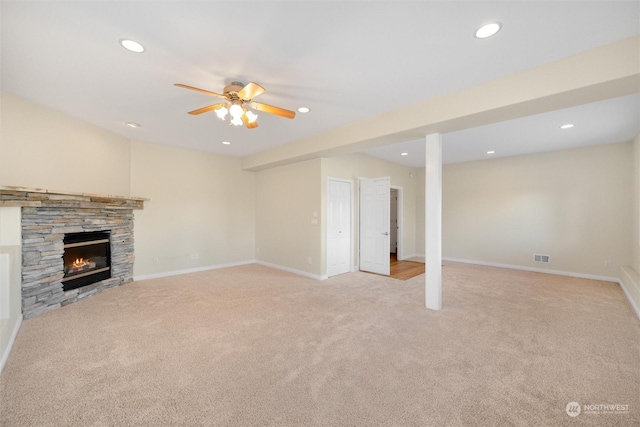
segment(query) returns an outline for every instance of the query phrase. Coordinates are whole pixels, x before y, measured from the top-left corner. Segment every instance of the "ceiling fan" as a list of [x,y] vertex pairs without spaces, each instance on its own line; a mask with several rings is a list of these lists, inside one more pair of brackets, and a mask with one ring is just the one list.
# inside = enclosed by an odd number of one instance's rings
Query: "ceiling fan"
[[278,107],[252,101],[252,99],[265,92],[265,89],[256,83],[251,82],[246,85],[239,82],[233,82],[224,88],[223,95],[213,92],[182,84],[173,84],[175,86],[195,91],[220,98],[226,101],[204,107],[188,112],[188,114],[197,115],[214,110],[219,118],[224,120],[228,113],[231,117],[231,124],[237,126],[244,124],[249,129],[258,127],[256,114],[247,107],[250,107],[258,111],[276,115],[290,119],[295,118],[295,112]]

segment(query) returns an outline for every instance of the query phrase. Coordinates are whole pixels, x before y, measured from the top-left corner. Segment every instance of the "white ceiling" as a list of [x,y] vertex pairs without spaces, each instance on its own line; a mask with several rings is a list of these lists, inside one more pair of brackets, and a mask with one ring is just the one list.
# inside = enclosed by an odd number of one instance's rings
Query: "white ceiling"
[[[234,156],[245,156],[454,91],[639,34],[640,1],[513,1],[509,2],[405,1],[357,2],[353,1],[113,2],[1,1],[1,89],[131,139],[179,146]],[[639,132],[639,97],[635,95],[444,135],[444,161],[449,163],[486,158],[489,148],[503,156],[629,140]],[[177,82],[218,92],[235,80],[257,82],[268,90],[256,100],[292,110],[305,105],[313,111],[290,120],[259,112],[258,129],[229,126],[210,113],[192,117],[185,112],[217,102],[216,98],[172,86]],[[420,167],[424,155],[417,152],[422,141],[372,150],[367,153]],[[503,23],[503,30],[491,39],[478,40],[472,34],[481,24],[494,20]],[[146,47],[145,54],[126,52],[117,41],[123,38],[135,39]],[[566,122],[576,123],[575,128],[562,132],[557,127]],[[135,130],[123,125],[128,121],[141,123],[142,127]],[[400,158],[400,150],[411,154]]]
[[[640,130],[640,95],[636,94],[603,101],[502,122],[445,134],[443,136],[443,163],[453,163],[541,152],[628,141],[634,138]],[[421,139],[373,149],[365,151],[369,155],[415,167],[424,167],[425,159],[425,140]],[[559,129],[563,124],[575,124],[572,129]],[[496,153],[487,154],[488,150]],[[400,154],[407,153],[406,157]]]

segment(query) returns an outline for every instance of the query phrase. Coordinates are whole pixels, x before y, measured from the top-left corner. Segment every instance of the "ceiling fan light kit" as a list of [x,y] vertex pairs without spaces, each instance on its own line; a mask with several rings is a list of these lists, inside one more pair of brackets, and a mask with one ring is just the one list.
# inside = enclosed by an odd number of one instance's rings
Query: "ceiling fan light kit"
[[225,120],[227,113],[228,115],[228,109],[224,106],[222,106],[214,110],[219,118],[222,120]]
[[254,113],[250,110],[245,110],[245,114],[247,117],[249,123],[252,123],[256,121],[258,117],[258,115]]
[[239,101],[233,101],[232,105],[229,108],[229,114],[231,115],[232,119],[232,124],[236,125],[240,125],[243,123],[242,122],[241,118],[244,113],[244,110],[241,105]]
[[174,84],[175,86],[195,91],[216,97],[225,99],[226,102],[219,103],[200,108],[189,112],[188,114],[197,115],[213,110],[221,120],[225,120],[228,113],[231,117],[230,124],[236,126],[244,125],[250,129],[258,127],[257,118],[259,116],[248,108],[290,119],[295,118],[295,112],[278,107],[252,101],[253,98],[265,92],[263,87],[255,83],[251,82],[246,85],[239,82],[233,82],[225,87],[222,94],[217,93],[182,84]]

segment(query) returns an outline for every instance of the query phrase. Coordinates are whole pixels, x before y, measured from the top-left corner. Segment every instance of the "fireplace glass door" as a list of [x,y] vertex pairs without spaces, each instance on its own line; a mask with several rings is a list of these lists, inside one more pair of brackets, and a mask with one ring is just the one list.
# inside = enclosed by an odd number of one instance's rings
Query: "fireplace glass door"
[[62,280],[64,292],[101,281],[111,277],[110,264],[110,232],[106,231],[92,232],[66,234],[64,240],[64,277]]

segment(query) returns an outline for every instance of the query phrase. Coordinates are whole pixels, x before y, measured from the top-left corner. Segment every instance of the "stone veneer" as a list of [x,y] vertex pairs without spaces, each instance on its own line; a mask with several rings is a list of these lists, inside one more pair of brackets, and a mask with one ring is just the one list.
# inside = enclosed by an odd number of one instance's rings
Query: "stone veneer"
[[[29,318],[82,299],[100,292],[105,289],[131,282],[133,278],[134,246],[133,221],[133,209],[143,209],[144,198],[128,198],[116,196],[51,192],[47,190],[31,189],[22,189],[18,187],[0,187],[0,206],[22,206],[22,310],[24,318]],[[95,231],[111,231],[111,278],[73,290],[63,291],[62,279],[64,275],[63,268],[64,237],[65,233],[88,232]]]

